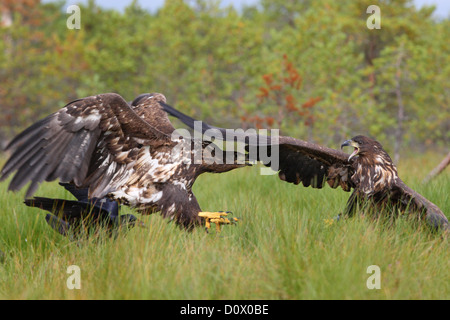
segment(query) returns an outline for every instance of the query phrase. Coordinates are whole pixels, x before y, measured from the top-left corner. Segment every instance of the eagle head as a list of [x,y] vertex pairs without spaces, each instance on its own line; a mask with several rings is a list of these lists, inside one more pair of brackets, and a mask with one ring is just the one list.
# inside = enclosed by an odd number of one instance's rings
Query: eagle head
[[383,149],[381,145],[378,141],[372,139],[361,135],[358,135],[349,140],[347,140],[341,145],[341,149],[346,146],[350,146],[354,148],[354,150],[351,154],[348,159],[349,161],[355,157],[370,159],[370,158],[381,157],[383,158],[384,162],[393,162],[389,156]]
[[141,94],[137,97],[130,103],[132,107],[138,106],[140,104],[146,101],[147,100],[151,99],[157,102],[161,102],[166,103],[166,99],[164,95],[160,93],[143,93],[145,94]]
[[354,147],[354,150],[349,157],[348,160],[354,159],[353,166],[355,168],[355,172],[351,178],[354,183],[358,186],[358,189],[367,195],[382,191],[389,187],[396,181],[397,175],[397,171],[390,157],[383,149],[380,143],[370,138],[363,136],[357,136],[344,142],[340,147],[349,146]]

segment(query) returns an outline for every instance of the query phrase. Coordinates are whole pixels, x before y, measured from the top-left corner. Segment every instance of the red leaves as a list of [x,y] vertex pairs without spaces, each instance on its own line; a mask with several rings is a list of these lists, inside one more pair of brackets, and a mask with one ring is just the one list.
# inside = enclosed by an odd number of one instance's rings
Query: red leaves
[[244,115],[245,116],[241,116],[241,121],[244,123],[249,123],[253,124],[256,129],[261,129],[265,127],[270,127],[274,124],[275,120],[274,118],[269,116],[263,117],[261,117],[257,115],[252,116]]
[[268,86],[270,86],[273,80],[272,78],[272,74],[266,74],[262,76],[263,79]]
[[268,97],[269,95],[269,90],[267,88],[261,87],[259,89],[261,93],[257,95],[258,97],[263,98]]
[[298,111],[298,108],[294,105],[296,105],[296,101],[294,97],[290,94],[285,97],[286,103],[286,105],[285,106],[288,111]]
[[312,108],[315,104],[321,100],[321,97],[314,97],[309,99],[304,103],[302,104],[302,108],[307,109]]
[[285,68],[285,72],[288,74],[283,78],[284,83],[293,88],[297,90],[299,90],[301,86],[302,80],[302,79],[298,71],[288,59],[287,55],[285,53],[283,56],[283,63]]
[[246,116],[241,117],[242,122],[246,122],[253,123],[257,129],[265,124],[271,126],[276,122],[280,128],[283,120],[290,113],[294,112],[303,119],[306,126],[313,126],[315,118],[312,112],[313,107],[322,99],[319,97],[311,97],[300,106],[296,98],[296,92],[300,90],[303,80],[299,72],[288,58],[284,53],[282,63],[282,70],[277,74],[268,73],[263,75],[262,79],[265,85],[258,89],[259,93],[256,95],[259,99],[259,104],[263,104],[264,101],[268,102],[270,106],[276,105],[278,110],[276,118],[272,117]]
[[280,85],[272,85],[270,88],[270,90],[275,91],[280,91],[282,90],[282,86]]
[[274,123],[275,119],[272,117],[267,117],[266,116],[265,121],[270,128]]

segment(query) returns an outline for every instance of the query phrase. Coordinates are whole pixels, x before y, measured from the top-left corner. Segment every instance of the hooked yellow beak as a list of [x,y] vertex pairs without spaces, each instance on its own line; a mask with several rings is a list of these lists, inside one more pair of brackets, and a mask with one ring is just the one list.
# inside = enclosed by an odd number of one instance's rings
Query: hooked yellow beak
[[352,140],[347,140],[341,145],[341,149],[346,146],[350,146],[354,147],[354,149],[353,153],[349,156],[348,161],[349,161],[359,153],[360,147],[358,143]]

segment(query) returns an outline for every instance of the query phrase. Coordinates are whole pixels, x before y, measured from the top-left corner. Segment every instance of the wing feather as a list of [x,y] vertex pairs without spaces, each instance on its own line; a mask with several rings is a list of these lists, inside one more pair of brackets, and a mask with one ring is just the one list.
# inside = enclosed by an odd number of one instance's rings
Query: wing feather
[[[145,119],[152,116],[151,111],[139,116],[120,95],[113,93],[107,93],[76,100],[70,103],[58,111],[37,122],[22,132],[9,143],[7,150],[12,150],[12,155],[5,165],[1,172],[0,181],[5,179],[15,171],[17,171],[9,185],[9,190],[18,190],[25,186],[28,182],[32,182],[26,193],[26,198],[31,197],[40,182],[54,180],[58,178],[65,183],[73,182],[77,186],[88,186],[95,182],[95,192],[90,197],[99,196],[102,188],[106,188],[119,169],[123,171],[123,166],[130,162],[135,161],[138,152],[133,152],[135,158],[131,159],[122,152],[129,152],[140,147],[137,140],[154,149],[172,143],[168,127],[164,126],[162,130],[158,129],[157,124],[153,119]],[[141,103],[141,109],[145,109],[145,103]],[[153,100],[146,102],[156,104]]]
[[396,178],[395,184],[393,188],[394,192],[393,196],[393,200],[399,200],[403,207],[403,208],[407,208],[412,212],[422,212],[424,218],[430,226],[436,229],[442,228],[443,229],[450,230],[448,219],[442,211],[433,203],[427,199],[417,192],[408,187],[400,178]]
[[[326,180],[333,187],[340,186],[346,191],[350,191],[352,186],[349,177],[352,173],[352,169],[347,160],[348,155],[340,151],[320,146],[316,144],[289,137],[281,136],[278,143],[271,144],[269,148],[278,147],[279,151],[278,168],[272,164],[268,164],[276,171],[279,171],[279,178],[285,181],[296,184],[302,183],[304,187],[322,188]],[[342,174],[335,174],[339,172]]]

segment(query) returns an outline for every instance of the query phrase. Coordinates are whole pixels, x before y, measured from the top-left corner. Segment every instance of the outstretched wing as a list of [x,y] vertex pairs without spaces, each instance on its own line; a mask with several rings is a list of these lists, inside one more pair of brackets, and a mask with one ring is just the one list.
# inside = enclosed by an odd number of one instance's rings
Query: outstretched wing
[[[154,126],[149,124],[146,114],[138,115],[120,95],[113,93],[108,93],[76,100],[70,103],[63,108],[32,125],[12,140],[6,149],[12,151],[12,155],[7,162],[1,172],[0,181],[17,171],[10,183],[9,190],[19,190],[29,182],[31,182],[26,194],[27,199],[35,192],[39,183],[45,180],[50,181],[59,178],[61,182],[73,183],[80,188],[89,186],[90,198],[95,197],[102,198],[114,189],[120,188],[126,181],[126,177],[138,170],[137,166],[142,167],[152,160],[149,151],[173,144],[170,137],[171,128]],[[156,100],[149,99],[141,105],[140,110],[154,105],[160,108]]]
[[350,191],[354,186],[350,178],[353,173],[353,169],[348,161],[348,155],[340,151],[290,137],[280,136],[277,141],[269,142],[265,140],[259,142],[255,144],[249,144],[247,148],[251,156],[253,147],[258,149],[252,154],[268,154],[270,162],[263,161],[263,165],[270,166],[273,170],[278,171],[279,178],[284,181],[298,185],[302,183],[304,187],[322,188],[325,181],[333,188],[340,186],[344,191]]
[[426,220],[429,225],[436,229],[443,228],[450,230],[448,220],[444,213],[433,203],[415,191],[410,188],[399,178],[397,178],[392,189],[394,189],[390,197],[395,202],[401,204],[403,208],[407,208],[410,212],[422,212],[423,214],[422,218]]
[[186,115],[167,104],[161,103],[165,111],[181,120],[185,124],[193,129],[199,129],[204,133],[216,131],[215,138],[221,136],[225,139],[232,139],[238,142],[245,142],[248,153],[249,160],[257,160],[276,171],[279,171],[279,176],[281,180],[296,184],[302,183],[305,187],[310,186],[317,188],[322,188],[325,180],[333,188],[340,186],[346,191],[350,191],[353,186],[350,178],[353,173],[353,169],[348,161],[348,154],[337,150],[320,146],[316,144],[289,137],[281,136],[277,139],[261,135],[247,134],[241,131],[231,135],[231,129],[225,129],[208,125],[204,121],[195,125],[196,120]]

